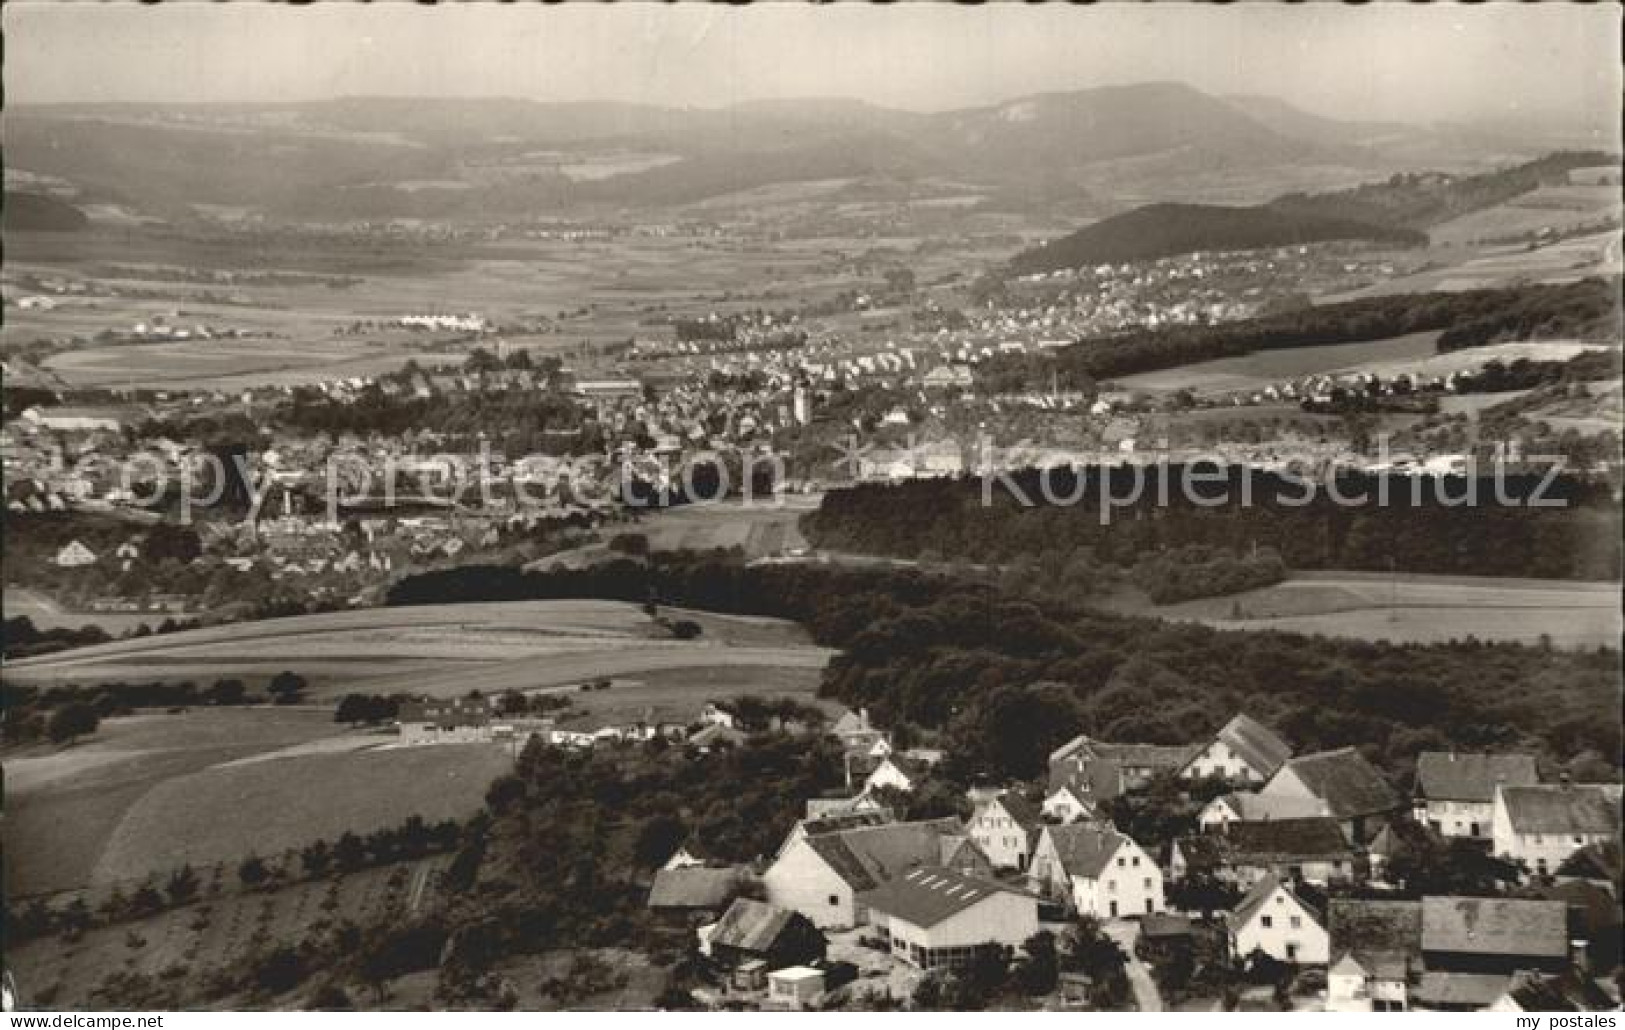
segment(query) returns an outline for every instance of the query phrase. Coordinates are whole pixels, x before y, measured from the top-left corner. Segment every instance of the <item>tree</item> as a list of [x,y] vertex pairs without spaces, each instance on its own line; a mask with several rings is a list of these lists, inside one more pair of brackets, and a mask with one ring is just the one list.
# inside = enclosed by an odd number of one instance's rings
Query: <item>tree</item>
[[74,702],[57,709],[51,716],[47,725],[47,730],[50,740],[55,743],[73,743],[78,737],[94,733],[99,726],[99,717],[95,709],[83,702]]
[[1059,969],[1055,935],[1049,931],[1041,931],[1024,942],[1021,955],[1017,960],[1012,971],[1012,977],[1018,988],[1028,995],[1036,996],[1050,993],[1057,986]]
[[270,871],[264,860],[254,855],[250,855],[241,862],[238,868],[239,878],[244,885],[250,887],[255,887],[265,883],[270,877]]
[[167,893],[174,904],[182,904],[192,899],[196,895],[199,884],[198,877],[189,864],[184,864],[171,874],[166,887]]
[[635,836],[633,847],[634,858],[641,866],[658,867],[671,857],[689,834],[689,829],[679,817],[668,813],[659,813],[645,820]]
[[289,671],[282,671],[272,678],[267,688],[277,705],[296,704],[301,698],[307,686],[307,682],[303,676]]
[[1091,992],[1097,1004],[1112,1005],[1124,999],[1129,991],[1125,972],[1129,959],[1117,942],[1103,932],[1101,923],[1093,917],[1080,916],[1072,929],[1065,934],[1060,953],[1060,967],[1063,971],[1082,973],[1089,977],[1093,986]]

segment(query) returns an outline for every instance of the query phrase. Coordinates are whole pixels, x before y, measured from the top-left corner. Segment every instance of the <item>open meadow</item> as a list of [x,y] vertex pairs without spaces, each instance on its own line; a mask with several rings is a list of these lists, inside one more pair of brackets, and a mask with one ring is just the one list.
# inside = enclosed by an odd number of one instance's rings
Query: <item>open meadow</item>
[[678,641],[650,621],[637,605],[608,601],[533,601],[370,609],[233,624],[80,648],[8,664],[7,678],[21,684],[133,682],[154,680],[207,682],[230,676],[258,682],[286,669],[307,677],[313,698],[333,698],[352,691],[453,696],[477,689],[487,692],[560,686],[603,677],[651,676],[667,670],[758,667],[821,670],[831,652],[811,645],[797,626],[774,620],[669,611],[665,614],[696,619],[704,630],[698,640]]
[[1343,572],[1301,572],[1276,585],[1232,595],[1146,608],[1143,613],[1175,621],[1197,621],[1220,629],[1267,630],[1391,642],[1430,643],[1472,639],[1583,648],[1618,645],[1622,629],[1618,584],[1538,580]]

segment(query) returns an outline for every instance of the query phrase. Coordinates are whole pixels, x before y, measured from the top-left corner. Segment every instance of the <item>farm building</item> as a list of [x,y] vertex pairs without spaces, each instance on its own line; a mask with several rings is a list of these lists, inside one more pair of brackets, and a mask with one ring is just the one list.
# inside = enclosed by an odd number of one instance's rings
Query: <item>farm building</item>
[[886,941],[893,956],[920,969],[954,968],[970,963],[977,951],[990,946],[1016,948],[1038,931],[1037,898],[980,876],[967,876],[952,869],[934,866],[917,868],[861,895],[872,925]]
[[1253,792],[1234,792],[1212,799],[1198,814],[1198,824],[1204,832],[1212,832],[1238,822],[1259,822],[1280,819],[1291,819],[1330,815],[1326,805],[1317,798],[1308,798],[1285,795],[1265,795]]
[[823,934],[799,913],[748,898],[736,898],[717,922],[699,928],[700,951],[720,965],[734,969],[752,962],[761,963],[765,972],[790,966],[820,961],[824,958],[826,944]]
[[486,742],[492,739],[493,708],[490,700],[482,697],[458,698],[402,702],[397,718],[402,743],[413,745]]
[[825,990],[826,976],[823,970],[807,966],[792,966],[768,973],[768,995],[767,1002],[770,1006],[795,1008],[814,1003]]
[[713,868],[701,866],[689,866],[673,869],[663,869],[656,872],[648,900],[648,907],[652,910],[669,913],[722,913],[739,892],[743,882],[741,871],[733,868]]
[[97,555],[79,540],[72,540],[58,551],[52,562],[59,567],[68,568],[82,567],[93,564],[97,561]]
[[1416,820],[1443,836],[1483,838],[1490,835],[1496,786],[1523,787],[1539,783],[1533,756],[1520,754],[1488,754],[1427,751],[1418,755],[1414,804]]
[[762,877],[771,903],[800,912],[821,928],[851,928],[865,922],[865,910],[859,896],[915,868],[943,866],[971,875],[990,875],[993,866],[964,832],[957,818],[869,826],[804,836],[784,848]]
[[1412,984],[1419,983],[1422,971],[1421,938],[1421,902],[1336,898],[1328,903],[1329,958],[1327,1011],[1341,1012],[1406,1011]]
[[1188,778],[1221,777],[1232,782],[1263,784],[1292,756],[1292,748],[1270,729],[1243,713],[1239,713],[1230,720],[1200,752],[1191,758],[1179,774]]
[[1325,803],[1332,817],[1336,818],[1353,843],[1368,843],[1387,820],[1404,805],[1382,774],[1354,748],[1348,747],[1289,759],[1259,792],[1269,796],[1288,796],[1317,799]]
[[1158,772],[1179,772],[1206,748],[1202,745],[1119,744],[1099,741],[1080,735],[1054,750],[1049,757],[1049,791],[1072,786],[1089,804],[1099,804],[1144,785]]
[[1422,900],[1421,948],[1426,971],[1412,998],[1422,1007],[1443,1010],[1478,1010],[1493,1004],[1506,992],[1512,975],[1521,971],[1562,972],[1570,963],[1567,910],[1563,902],[1498,898],[1427,897]]
[[1192,872],[1207,872],[1246,890],[1268,875],[1293,881],[1323,884],[1350,878],[1354,870],[1354,853],[1336,821],[1326,816],[1228,824],[1222,832],[1182,838],[1175,844],[1170,863],[1172,874],[1182,878]]
[[992,798],[979,805],[966,825],[967,832],[997,868],[1024,869],[1031,856],[1036,836],[1042,825],[1040,812],[1020,794],[1008,792]]
[[1495,854],[1523,861],[1534,874],[1543,875],[1555,870],[1575,852],[1588,845],[1618,841],[1620,833],[1620,792],[1618,786],[1560,784],[1555,785],[1497,786],[1492,809],[1491,832]]

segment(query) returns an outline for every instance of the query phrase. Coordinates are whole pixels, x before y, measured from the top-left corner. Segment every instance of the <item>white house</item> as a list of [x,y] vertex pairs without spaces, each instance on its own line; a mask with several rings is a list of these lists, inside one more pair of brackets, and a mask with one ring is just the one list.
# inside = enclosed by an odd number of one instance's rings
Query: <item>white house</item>
[[1616,785],[1580,785],[1564,784],[1496,788],[1492,810],[1491,831],[1494,854],[1523,861],[1531,872],[1541,876],[1554,871],[1566,858],[1589,844],[1618,840],[1620,833],[1620,788]]
[[1271,730],[1245,714],[1241,713],[1233,717],[1198,754],[1193,757],[1179,773],[1186,778],[1222,777],[1236,783],[1264,784],[1292,755],[1292,748]]
[[1363,1012],[1404,1011],[1408,1008],[1411,984],[1419,982],[1424,968],[1421,945],[1422,925],[1422,906],[1420,901],[1332,898],[1328,905],[1329,961],[1326,1009],[1332,1012]]
[[958,819],[945,819],[859,827],[830,833],[808,834],[783,848],[762,877],[768,900],[775,906],[799,912],[821,928],[850,928],[866,923],[867,910],[858,896],[917,867],[943,866],[969,874],[992,874],[992,865],[963,831]]
[[1031,881],[1049,895],[1069,901],[1080,914],[1109,918],[1135,916],[1164,911],[1163,874],[1157,864],[1135,841],[1109,827],[1078,823],[1043,828],[1028,871]]
[[1040,813],[1021,795],[1011,792],[991,798],[979,805],[966,824],[966,832],[997,868],[1025,869],[1041,822]]
[[1494,807],[1494,794],[1497,786],[1520,787],[1539,783],[1534,757],[1522,754],[1487,754],[1429,751],[1418,755],[1414,809],[1415,819],[1443,836],[1482,838],[1490,836]]
[[1069,823],[1085,821],[1098,821],[1098,816],[1093,807],[1082,798],[1077,790],[1070,786],[1063,786],[1049,793],[1041,807],[1041,816],[1063,823]]
[[1285,883],[1272,873],[1261,879],[1227,917],[1232,955],[1243,958],[1258,950],[1280,961],[1303,965],[1325,965],[1328,960],[1328,933],[1317,913]]
[[979,950],[990,946],[1016,948],[1039,931],[1036,897],[993,880],[941,867],[916,868],[865,893],[862,900],[869,913],[870,923],[886,941],[893,957],[921,969],[954,968],[968,964]]
[[888,787],[905,792],[911,792],[923,781],[930,767],[927,763],[899,754],[887,754],[865,780],[861,793],[866,794],[883,787]]

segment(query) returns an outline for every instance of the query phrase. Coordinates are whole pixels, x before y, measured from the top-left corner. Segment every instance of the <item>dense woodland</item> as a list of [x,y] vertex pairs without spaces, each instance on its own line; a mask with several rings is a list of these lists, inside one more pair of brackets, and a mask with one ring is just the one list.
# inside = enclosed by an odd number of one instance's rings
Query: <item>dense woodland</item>
[[1113,740],[1176,742],[1201,739],[1240,709],[1275,726],[1302,751],[1356,744],[1402,784],[1421,749],[1527,748],[1583,779],[1612,774],[1621,751],[1618,651],[1575,652],[1472,641],[1429,646],[1340,641],[1276,633],[1239,633],[1101,613],[1011,580],[997,586],[914,572],[872,572],[808,565],[749,566],[727,555],[671,554],[644,562],[627,559],[572,572],[528,573],[512,567],[467,567],[411,577],[396,584],[392,604],[535,598],[597,597],[665,603],[798,620],[822,644],[844,650],[826,669],[821,692],[851,707],[865,706],[902,736],[941,736],[950,750],[950,775],[1003,778],[1036,776],[1053,746],[1082,730]]
[[1418,247],[1427,244],[1426,233],[1339,217],[1327,217],[1311,213],[1278,210],[1270,206],[1238,207],[1158,202],[1090,224],[1080,230],[1018,254],[1011,262],[1012,273],[1026,275],[1095,265],[1143,261],[1202,251],[1239,251],[1342,240],[1366,240]]
[[[1607,486],[1562,477],[1542,492],[1564,507],[1524,507],[1500,502],[1495,480],[1345,473],[1336,482],[1341,498],[1367,498],[1361,505],[1339,505],[1328,488],[1303,482],[1239,465],[1225,469],[1222,479],[1197,478],[1191,491],[1182,490],[1186,469],[1172,464],[1166,468],[1100,467],[1050,470],[1049,496],[1072,503],[1046,504],[1039,471],[1027,470],[985,489],[981,479],[933,479],[894,484],[868,484],[828,494],[819,510],[802,519],[809,540],[820,548],[914,558],[924,554],[980,562],[1029,557],[1048,565],[1064,564],[1081,552],[1093,561],[1127,566],[1172,548],[1196,545],[1232,549],[1273,548],[1288,567],[1611,580],[1620,570],[1620,511]],[[1507,498],[1532,498],[1543,477],[1508,475],[1499,487]],[[1453,503],[1471,488],[1477,491],[1476,504]],[[1219,507],[1198,502],[1223,496],[1230,502]],[[1216,476],[1215,468],[1192,469],[1202,477]],[[1168,484],[1165,499],[1158,488],[1159,478]],[[1116,507],[1107,508],[1102,483]]]
[[1617,345],[1623,330],[1618,305],[1620,279],[1589,278],[1576,283],[1384,296],[1300,308],[1216,325],[1167,327],[1089,339],[1046,353],[998,355],[976,368],[982,387],[1000,393],[1048,386],[1053,373],[1068,382],[1106,379],[1261,351],[1376,340],[1422,332],[1440,332],[1436,348],[1446,351],[1504,341],[1542,337],[1593,340]]

